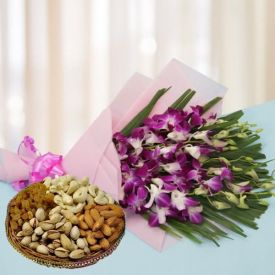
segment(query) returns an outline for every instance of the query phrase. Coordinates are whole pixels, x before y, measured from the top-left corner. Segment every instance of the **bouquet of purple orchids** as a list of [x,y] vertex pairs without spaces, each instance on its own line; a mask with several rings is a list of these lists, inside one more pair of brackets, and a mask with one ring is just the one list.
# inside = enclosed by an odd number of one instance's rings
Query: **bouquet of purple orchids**
[[217,118],[216,114],[211,113],[211,108],[222,99],[217,97],[203,106],[185,107],[194,95],[196,91],[188,90],[164,113],[148,117],[156,102],[168,89],[159,90],[151,101],[121,132],[114,134],[113,138],[121,163],[123,198],[120,202],[122,206],[141,214],[147,219],[150,226],[158,226],[167,232],[177,237],[185,236],[196,242],[200,243],[202,238],[208,239],[217,244],[220,237],[227,237],[228,229],[242,236],[246,236],[241,225],[257,229],[255,219],[260,217],[266,210],[269,204],[263,199],[272,196],[271,189],[275,186],[272,182],[273,178],[266,167],[265,155],[261,153],[261,143],[255,143],[259,138],[260,129],[252,130],[255,125],[239,121],[243,114],[241,110],[229,115]]

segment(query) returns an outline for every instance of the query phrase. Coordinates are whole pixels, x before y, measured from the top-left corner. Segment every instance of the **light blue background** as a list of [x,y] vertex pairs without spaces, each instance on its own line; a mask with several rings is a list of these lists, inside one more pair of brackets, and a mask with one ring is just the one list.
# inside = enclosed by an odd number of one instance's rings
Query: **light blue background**
[[[258,222],[260,227],[257,231],[246,229],[248,238],[242,238],[236,235],[231,234],[234,240],[224,239],[220,241],[221,247],[218,248],[209,241],[201,245],[197,245],[187,240],[182,241],[162,253],[157,252],[137,238],[135,235],[127,231],[118,249],[110,256],[92,266],[80,269],[70,270],[64,269],[48,268],[34,263],[18,254],[10,245],[6,238],[4,224],[7,205],[10,199],[14,196],[15,192],[8,184],[0,182],[0,274],[6,275],[53,274],[64,274],[68,275],[72,274],[94,274],[104,275],[109,274],[118,275],[177,274],[200,275],[274,275],[275,245],[275,201],[271,200],[270,207]],[[262,134],[263,150],[266,154],[268,159],[275,158],[275,101],[245,110],[245,120],[257,123],[259,127],[266,129]],[[271,163],[270,169],[275,168],[275,163]]]

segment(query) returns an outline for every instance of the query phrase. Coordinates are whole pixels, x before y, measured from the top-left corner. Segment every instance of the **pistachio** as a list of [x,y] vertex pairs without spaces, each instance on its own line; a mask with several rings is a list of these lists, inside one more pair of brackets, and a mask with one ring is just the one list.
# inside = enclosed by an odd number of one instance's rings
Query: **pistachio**
[[54,251],[54,253],[57,257],[61,258],[65,258],[69,256],[69,252],[68,250],[61,247],[59,247],[58,249],[57,247]]
[[91,252],[88,246],[86,246],[84,247],[84,251],[87,255],[88,254]]
[[42,235],[41,239],[44,240],[46,240],[48,237],[48,232],[44,232]]
[[67,194],[70,195],[74,193],[80,186],[80,183],[74,180],[72,180],[69,185],[69,187],[67,191]]
[[43,234],[44,233],[43,229],[39,226],[40,227],[37,227],[34,231],[35,234],[39,236]]
[[44,209],[42,208],[38,208],[35,214],[35,216],[39,222],[44,221],[46,217],[46,214]]
[[46,248],[46,246],[41,244],[42,245],[37,246],[36,250],[38,253],[45,254],[45,255],[49,254],[49,250],[47,246]]
[[59,206],[57,206],[50,210],[49,215],[49,216],[53,216],[51,215],[58,213],[59,214],[62,209],[62,207],[58,205]]
[[73,259],[79,259],[83,257],[84,257],[85,254],[83,250],[79,249],[72,251],[69,255],[70,258]]
[[72,251],[74,248],[71,241],[65,234],[61,234],[60,239],[62,247],[68,250]]
[[72,242],[73,250],[77,250],[78,248],[77,244],[72,240]]
[[83,238],[78,238],[80,239],[77,239],[76,243],[78,247],[78,248],[83,249],[87,246]]
[[20,237],[24,237],[23,231],[20,231],[15,235],[20,238]]
[[34,233],[33,233],[31,237],[32,242],[35,242],[39,240],[39,236]]
[[85,186],[81,187],[74,192],[73,197],[73,201],[77,203],[82,203],[86,201],[88,192],[87,187],[83,187]]
[[48,221],[43,221],[39,223],[39,225],[42,229],[46,231],[49,230],[54,229],[55,227],[55,226],[51,221],[47,220]]
[[55,228],[58,229],[63,226],[66,222],[66,218],[63,218],[60,222],[56,223],[56,224]]
[[78,227],[77,226],[73,226],[70,232],[70,236],[73,240],[77,240],[80,236],[80,232]]
[[35,249],[41,244],[38,242],[32,242],[29,244],[29,248],[33,250],[37,250]]
[[31,243],[31,237],[30,236],[26,236],[21,240],[21,244],[27,246]]
[[52,243],[48,244],[47,246],[50,250],[54,250],[55,248],[54,244]]
[[59,239],[60,237],[60,232],[56,230],[50,230],[47,232],[48,234],[47,238],[49,239],[56,240],[54,239]]
[[71,211],[64,209],[63,210],[62,208],[61,213],[66,219],[70,220],[73,215],[74,215]]
[[83,240],[85,244],[85,246],[88,246],[88,242],[87,242],[86,238],[83,238]]
[[54,239],[52,243],[55,248],[57,248],[61,246],[61,242],[60,239],[55,239],[55,241]]
[[33,233],[33,229],[31,225],[27,222],[25,222],[22,227],[23,234],[24,236],[28,236],[32,234]]
[[38,219],[36,218],[32,218],[29,222],[30,225],[34,228],[36,228],[38,224]]
[[58,229],[63,232],[67,235],[69,235],[70,232],[72,228],[72,223],[68,221],[69,222],[66,222],[63,226]]
[[54,213],[54,214],[50,216],[50,222],[55,224],[61,221],[62,217],[63,216],[58,213]]

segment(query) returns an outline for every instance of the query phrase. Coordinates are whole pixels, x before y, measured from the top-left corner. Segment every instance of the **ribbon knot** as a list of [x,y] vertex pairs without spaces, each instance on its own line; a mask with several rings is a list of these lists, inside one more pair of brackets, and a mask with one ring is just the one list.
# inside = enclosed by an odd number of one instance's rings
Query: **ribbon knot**
[[26,163],[29,169],[29,178],[26,180],[19,180],[12,182],[13,188],[18,191],[24,188],[33,183],[41,181],[46,177],[50,177],[53,178],[57,176],[61,176],[65,174],[65,172],[62,166],[63,156],[54,154],[50,152],[42,155],[41,154],[34,144],[34,139],[29,136],[25,136],[23,140],[19,145],[17,153],[21,160]]

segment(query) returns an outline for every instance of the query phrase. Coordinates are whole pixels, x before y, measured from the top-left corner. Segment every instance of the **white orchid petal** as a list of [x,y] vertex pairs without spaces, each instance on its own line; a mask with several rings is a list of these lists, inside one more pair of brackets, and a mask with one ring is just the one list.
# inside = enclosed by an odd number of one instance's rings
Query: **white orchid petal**
[[158,189],[162,188],[162,187],[164,184],[163,180],[159,178],[152,178],[151,181],[156,185],[160,188]]
[[157,207],[156,210],[156,211],[158,218],[160,224],[164,224],[166,221],[166,208],[161,208]]
[[149,191],[150,195],[150,199],[149,200],[144,206],[146,208],[150,208],[152,206],[157,195],[159,194],[160,190],[156,185],[152,184],[151,183]]
[[163,169],[167,172],[169,173],[173,173],[180,170],[181,168],[179,164],[180,163],[175,162],[174,163],[170,163],[162,165]]
[[200,156],[200,147],[198,146],[194,146],[190,145],[192,146],[187,146],[185,147],[185,151],[190,154],[193,158],[198,159]]
[[180,211],[186,208],[184,203],[184,199],[185,197],[184,193],[183,193],[178,190],[175,190],[171,192],[171,200],[173,205]]

